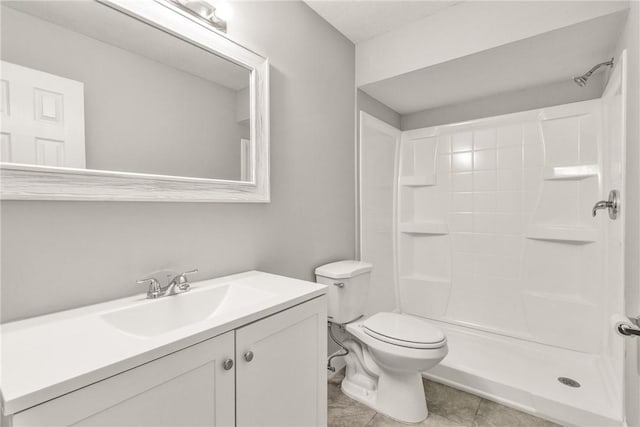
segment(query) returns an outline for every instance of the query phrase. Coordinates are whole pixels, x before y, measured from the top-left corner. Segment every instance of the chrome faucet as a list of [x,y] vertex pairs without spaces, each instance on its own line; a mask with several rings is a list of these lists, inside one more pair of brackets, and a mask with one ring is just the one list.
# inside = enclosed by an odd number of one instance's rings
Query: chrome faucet
[[157,278],[151,277],[136,281],[136,283],[141,284],[149,282],[149,287],[147,293],[147,298],[152,299],[174,295],[189,291],[191,287],[187,276],[198,272],[198,269],[193,270],[180,273],[170,272],[160,272],[160,276],[164,278],[167,284],[163,286]]
[[161,287],[157,279],[151,277],[149,278],[141,279],[136,281],[137,284],[141,284],[149,282],[149,287],[147,293],[147,299],[154,299],[159,297],[161,293]]
[[198,269],[192,270],[175,275],[171,280],[168,285],[165,294],[165,296],[173,295],[178,293],[185,292],[190,290],[190,284],[186,275],[198,273]]

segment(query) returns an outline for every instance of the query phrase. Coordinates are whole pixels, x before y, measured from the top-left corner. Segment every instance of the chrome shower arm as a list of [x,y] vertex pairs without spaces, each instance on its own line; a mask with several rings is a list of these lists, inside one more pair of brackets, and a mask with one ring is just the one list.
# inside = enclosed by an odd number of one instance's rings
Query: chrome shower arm
[[597,69],[603,66],[610,66],[612,67],[614,62],[614,58],[611,58],[611,60],[598,64],[593,67],[582,76],[586,78],[587,78],[591,76]]
[[613,67],[614,62],[614,58],[612,58],[608,61],[604,62],[598,64],[594,66],[589,70],[581,76],[575,77],[573,79],[575,83],[582,87],[586,86],[587,81],[592,74],[598,69],[603,66],[608,66]]

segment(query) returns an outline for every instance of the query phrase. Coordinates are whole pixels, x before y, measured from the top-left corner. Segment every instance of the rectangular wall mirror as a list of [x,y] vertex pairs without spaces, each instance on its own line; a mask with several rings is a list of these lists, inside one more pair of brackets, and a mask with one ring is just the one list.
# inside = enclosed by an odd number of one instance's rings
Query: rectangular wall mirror
[[269,201],[268,150],[268,61],[164,0],[108,1],[2,1],[1,6],[1,137],[2,199],[103,200]]

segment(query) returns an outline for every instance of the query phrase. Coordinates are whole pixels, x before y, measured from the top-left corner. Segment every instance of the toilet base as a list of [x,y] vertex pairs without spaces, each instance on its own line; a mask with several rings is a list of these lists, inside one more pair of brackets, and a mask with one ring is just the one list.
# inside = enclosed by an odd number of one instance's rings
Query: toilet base
[[427,418],[428,414],[421,373],[415,372],[408,373],[387,371],[378,365],[375,366],[376,375],[372,373],[372,367],[365,367],[358,356],[363,357],[361,352],[351,352],[346,358],[347,365],[345,377],[341,386],[342,391],[351,398],[379,412],[396,420],[407,423],[418,423]]
[[[350,382],[345,378],[342,383],[342,390],[344,394],[357,401],[395,420],[406,423],[419,423],[425,420],[428,415],[428,409],[426,403],[425,396],[422,384],[422,378],[420,374],[414,374],[412,378],[408,378],[401,380],[405,391],[410,387],[413,391],[406,393],[397,393],[397,388],[382,385],[382,388],[377,390],[369,390],[357,384]],[[404,401],[402,396],[409,398]],[[416,395],[422,399],[415,399]],[[387,381],[391,378],[387,376]],[[412,383],[412,387],[407,386]],[[419,386],[419,390],[415,386]]]

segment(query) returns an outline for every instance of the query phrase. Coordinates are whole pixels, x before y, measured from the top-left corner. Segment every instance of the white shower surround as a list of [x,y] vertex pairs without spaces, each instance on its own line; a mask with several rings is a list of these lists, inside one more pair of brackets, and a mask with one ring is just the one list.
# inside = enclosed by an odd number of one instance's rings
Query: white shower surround
[[[591,218],[591,207],[614,187],[622,191],[624,199],[624,154],[622,78],[621,70],[613,76],[603,98],[460,123],[402,132],[363,114],[361,121],[361,231],[362,259],[375,264],[368,310],[390,309],[391,288],[387,279],[395,269],[398,311],[434,320],[450,338],[450,355],[426,375],[536,414],[570,424],[620,424],[622,419],[622,338],[614,335],[609,318],[622,310],[622,254],[624,217],[612,222],[604,211]],[[575,377],[583,386],[573,390],[557,382],[559,376]],[[395,260],[387,255],[395,244]],[[399,145],[395,161],[389,158]],[[390,233],[395,232],[396,240],[391,244]],[[387,182],[394,170],[393,185]]]
[[601,177],[602,162],[601,100],[593,100],[574,104],[407,132],[403,136],[400,161],[399,218],[399,284],[400,304],[404,312],[577,351],[596,353],[601,347],[604,325],[605,270],[603,246],[606,215],[591,218],[591,207],[605,192]]

